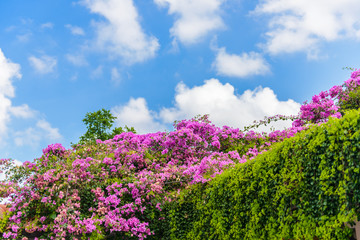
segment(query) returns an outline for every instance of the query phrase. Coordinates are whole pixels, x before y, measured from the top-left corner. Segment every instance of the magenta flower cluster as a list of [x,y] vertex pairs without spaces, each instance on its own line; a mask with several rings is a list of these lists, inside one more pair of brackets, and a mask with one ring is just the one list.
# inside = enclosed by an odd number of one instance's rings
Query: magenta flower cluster
[[[139,240],[155,233],[150,228],[151,222],[143,217],[150,212],[161,212],[164,202],[175,200],[180,191],[191,184],[204,183],[234,164],[252,159],[262,151],[266,151],[272,143],[294,135],[301,128],[274,132],[268,136],[251,131],[244,133],[236,129],[225,126],[221,128],[214,126],[204,117],[200,120],[193,119],[180,121],[176,125],[174,131],[168,133],[162,132],[140,135],[131,132],[118,135],[112,139],[104,141],[99,140],[93,145],[78,146],[73,149],[66,150],[59,144],[53,144],[44,149],[42,156],[33,163],[27,162],[23,165],[29,176],[23,186],[12,184],[4,186],[3,196],[11,196],[11,205],[10,210],[13,214],[9,220],[10,229],[2,235],[5,239],[21,236],[19,228],[27,232],[42,232],[51,239],[91,237],[109,234],[113,232],[120,232],[127,236],[136,236]],[[249,143],[253,143],[250,149],[245,148],[246,153],[240,156],[237,149],[229,149],[229,146],[244,146]],[[86,196],[90,196],[90,200],[85,200]]]
[[292,123],[294,127],[302,126],[306,123],[319,123],[326,122],[329,117],[341,118],[340,108],[339,103],[349,100],[349,93],[359,88],[360,84],[360,69],[353,72],[352,73],[350,78],[344,82],[343,86],[334,86],[327,91],[323,91],[318,94],[313,96],[311,103],[304,103],[301,107],[300,111],[299,118]]
[[[258,124],[264,124],[281,119],[295,119],[291,128],[272,132],[268,134],[251,131],[244,132],[227,126],[217,127],[210,122],[207,116],[176,122],[174,131],[139,135],[131,132],[123,133],[105,141],[97,140],[95,144],[85,145],[78,145],[71,149],[65,149],[60,143],[50,145],[43,150],[43,155],[32,163],[26,161],[19,170],[27,178],[22,182],[13,180],[0,182],[0,197],[10,197],[11,203],[10,216],[7,229],[3,235],[3,239],[15,239],[34,232],[48,239],[102,239],[111,234],[120,234],[119,236],[142,239],[154,234],[151,221],[161,221],[163,217],[157,219],[166,203],[176,200],[182,190],[193,184],[204,184],[233,165],[254,159],[257,155],[271,148],[272,144],[293,136],[308,127],[307,123],[323,123],[330,117],[341,117],[337,103],[340,98],[345,98],[349,91],[357,88],[360,83],[359,71],[355,71],[343,86],[335,86],[328,91],[315,95],[310,103],[304,103],[298,117],[287,117],[279,115],[266,119]],[[7,171],[11,160],[2,158],[0,165]]]

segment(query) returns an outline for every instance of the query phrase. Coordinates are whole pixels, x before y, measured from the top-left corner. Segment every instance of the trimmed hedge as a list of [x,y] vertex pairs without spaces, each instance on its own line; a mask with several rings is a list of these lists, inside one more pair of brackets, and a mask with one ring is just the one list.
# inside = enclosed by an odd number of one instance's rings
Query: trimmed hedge
[[168,205],[164,212],[167,216],[169,229],[163,239],[189,239],[193,240],[218,239],[350,239],[354,231],[343,224],[360,218],[360,111],[351,110],[341,119],[331,119],[325,124],[312,126],[307,130],[299,133],[294,137],[274,145],[271,150],[258,156],[253,160],[243,164],[239,164],[223,173],[208,183],[194,185],[182,193],[181,198]]

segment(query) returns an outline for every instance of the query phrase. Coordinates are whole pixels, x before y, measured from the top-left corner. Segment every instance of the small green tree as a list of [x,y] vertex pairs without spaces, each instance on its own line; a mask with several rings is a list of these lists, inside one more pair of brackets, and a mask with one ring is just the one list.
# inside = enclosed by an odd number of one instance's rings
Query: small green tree
[[115,127],[111,132],[111,129],[116,118],[110,112],[110,110],[102,109],[95,112],[88,112],[85,117],[82,121],[86,124],[87,130],[85,134],[81,136],[78,144],[83,144],[91,142],[95,142],[97,139],[104,140],[111,139],[116,135],[120,134],[124,132],[130,132],[137,133],[133,127],[129,127],[125,126],[124,129],[121,127]]

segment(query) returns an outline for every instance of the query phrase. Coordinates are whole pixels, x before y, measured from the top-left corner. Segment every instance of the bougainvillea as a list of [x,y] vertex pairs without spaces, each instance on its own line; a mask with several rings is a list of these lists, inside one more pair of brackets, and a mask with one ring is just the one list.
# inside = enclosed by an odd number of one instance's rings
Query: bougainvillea
[[267,136],[250,131],[246,133],[226,126],[220,128],[213,125],[206,116],[197,119],[185,120],[176,123],[174,131],[168,133],[162,132],[140,135],[129,132],[118,135],[112,139],[103,141],[99,140],[93,145],[79,145],[67,150],[59,144],[53,144],[44,149],[42,156],[33,163],[25,162],[22,167],[27,179],[20,185],[16,183],[3,183],[3,196],[10,196],[12,204],[10,210],[13,214],[9,220],[10,229],[2,235],[6,238],[22,236],[28,233],[38,232],[40,236],[47,237],[51,239],[91,237],[99,238],[116,232],[118,237],[136,237],[141,239],[154,233],[151,228],[151,213],[161,210],[164,202],[174,200],[180,190],[191,184],[208,181],[233,164],[246,161],[269,148],[272,143],[291,136],[295,133],[294,129],[275,132]]
[[308,122],[313,123],[317,123],[326,122],[330,116],[331,117],[340,118],[346,110],[351,109],[356,109],[360,107],[360,69],[353,72],[350,78],[344,82],[341,86],[334,86],[327,91],[323,91],[318,94],[313,96],[310,103],[305,102],[301,107],[300,110],[299,118],[293,122],[293,126],[302,126]]
[[[323,123],[330,117],[341,117],[341,107],[346,105],[352,92],[358,89],[360,82],[359,71],[355,71],[349,80],[342,86],[336,86],[313,97],[311,102],[303,105],[298,116],[285,117],[279,115],[265,119],[254,126],[265,124],[282,119],[294,119],[292,128],[274,131],[270,133],[260,133],[250,130],[246,132],[226,126],[218,127],[212,124],[206,116],[181,121],[174,123],[174,131],[151,133],[142,135],[131,132],[124,132],[111,139],[83,145],[76,145],[67,150],[60,144],[53,144],[44,149],[41,157],[31,162],[26,162],[20,167],[11,167],[12,160],[4,158],[0,161],[3,171],[12,175],[0,183],[1,197],[9,197],[11,205],[6,231],[2,234],[5,239],[33,236],[45,239],[101,239],[112,236],[116,239],[143,239],[157,233],[152,228],[154,222],[162,221],[163,217],[159,217],[164,205],[176,199],[180,191],[193,184],[205,183],[235,164],[252,160],[259,154],[271,148],[272,144],[293,136],[307,127],[309,123]],[[356,105],[353,96],[351,104]]]

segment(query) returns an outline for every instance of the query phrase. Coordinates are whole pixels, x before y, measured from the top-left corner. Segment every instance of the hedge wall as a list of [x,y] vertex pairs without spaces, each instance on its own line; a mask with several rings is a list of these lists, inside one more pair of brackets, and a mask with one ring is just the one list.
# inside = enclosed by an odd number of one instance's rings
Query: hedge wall
[[254,160],[237,166],[226,171],[207,184],[195,185],[182,193],[181,199],[169,205],[166,211],[169,229],[163,239],[189,239],[193,240],[224,239],[350,239],[353,233],[353,229],[346,228],[344,224],[360,218],[360,111],[351,110],[341,119],[331,119],[325,124],[313,126],[308,130],[299,133],[294,137],[274,145],[272,150],[260,155]]

